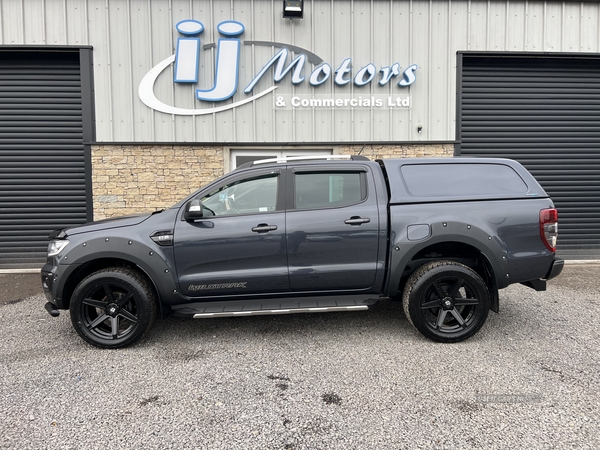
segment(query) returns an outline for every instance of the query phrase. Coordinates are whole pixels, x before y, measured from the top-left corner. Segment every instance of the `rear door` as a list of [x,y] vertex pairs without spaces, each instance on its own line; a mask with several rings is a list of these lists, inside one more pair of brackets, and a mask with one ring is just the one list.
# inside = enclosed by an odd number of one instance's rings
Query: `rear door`
[[289,205],[286,217],[288,259],[291,290],[295,292],[368,290],[374,285],[378,269],[379,237],[380,228],[378,207],[373,180],[366,167],[358,165],[329,165],[325,168],[321,166],[304,166],[289,169],[287,185],[287,201]]

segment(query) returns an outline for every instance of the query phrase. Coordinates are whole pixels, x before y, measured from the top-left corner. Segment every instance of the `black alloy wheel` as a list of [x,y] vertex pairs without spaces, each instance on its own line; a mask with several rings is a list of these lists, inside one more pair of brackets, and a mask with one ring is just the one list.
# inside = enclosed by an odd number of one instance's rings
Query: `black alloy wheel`
[[424,265],[414,272],[407,281],[402,300],[405,315],[414,327],[425,336],[437,342],[457,342],[467,339],[476,333],[485,323],[489,310],[490,301],[488,288],[479,275],[470,268],[460,263],[449,261],[435,261]]
[[73,294],[70,308],[71,320],[75,329],[83,339],[97,347],[104,348],[119,348],[128,346],[139,340],[150,327],[156,316],[156,303],[154,294],[147,281],[132,269],[119,267],[101,270],[88,276],[78,285]]

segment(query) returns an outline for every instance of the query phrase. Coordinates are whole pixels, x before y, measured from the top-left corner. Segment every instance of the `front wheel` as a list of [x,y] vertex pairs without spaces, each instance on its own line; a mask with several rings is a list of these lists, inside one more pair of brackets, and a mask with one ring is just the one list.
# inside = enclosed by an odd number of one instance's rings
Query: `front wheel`
[[480,276],[470,268],[462,264],[451,261],[435,261],[426,264],[419,268],[409,277],[404,290],[402,299],[404,311],[408,319],[415,328],[425,336],[437,342],[457,342],[467,339],[476,333],[485,323],[489,310],[490,301],[488,288]]
[[150,327],[156,316],[156,302],[154,294],[147,281],[136,272],[131,269],[122,267],[115,267],[101,270],[90,275],[80,282],[73,294],[70,306],[71,321],[75,329],[82,338],[94,346],[102,348],[119,348],[128,346],[139,340]]

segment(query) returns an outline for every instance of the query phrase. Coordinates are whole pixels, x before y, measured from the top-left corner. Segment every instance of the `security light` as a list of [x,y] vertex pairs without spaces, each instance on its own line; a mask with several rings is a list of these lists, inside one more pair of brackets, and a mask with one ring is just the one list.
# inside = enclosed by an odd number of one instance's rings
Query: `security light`
[[303,18],[303,0],[284,0],[283,5],[283,18]]

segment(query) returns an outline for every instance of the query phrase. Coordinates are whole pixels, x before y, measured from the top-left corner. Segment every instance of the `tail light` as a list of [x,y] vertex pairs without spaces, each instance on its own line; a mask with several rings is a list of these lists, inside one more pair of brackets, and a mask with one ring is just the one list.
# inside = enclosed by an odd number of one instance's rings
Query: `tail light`
[[541,238],[545,245],[551,252],[555,252],[558,234],[558,213],[556,209],[552,208],[553,209],[544,209],[540,211],[539,221]]

